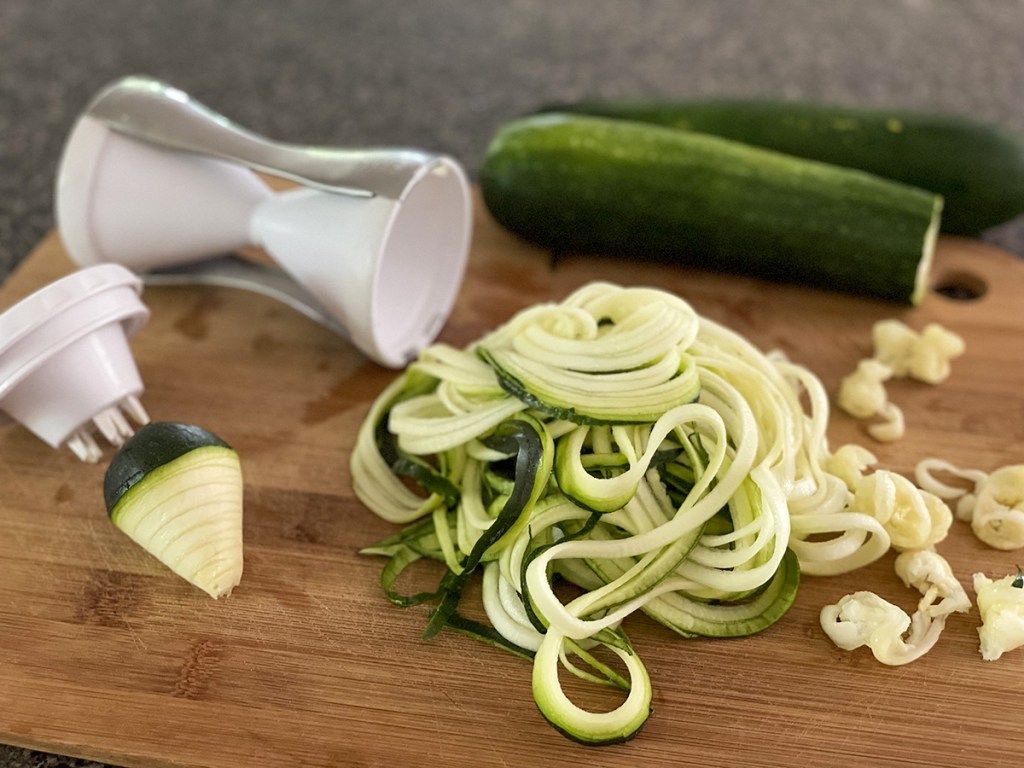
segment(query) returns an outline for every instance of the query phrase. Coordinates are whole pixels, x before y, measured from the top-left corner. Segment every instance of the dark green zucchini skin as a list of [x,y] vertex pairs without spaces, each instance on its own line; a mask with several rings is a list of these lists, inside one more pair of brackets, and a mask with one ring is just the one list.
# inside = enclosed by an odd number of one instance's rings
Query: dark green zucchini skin
[[543,110],[629,120],[706,133],[808,159],[854,168],[937,193],[945,199],[941,231],[972,236],[1024,213],[1024,133],[959,116],[890,109],[874,109],[762,100],[711,100],[707,101],[590,101],[553,105]]
[[937,226],[942,200],[933,194],[857,171],[792,157],[712,136],[635,122],[578,115],[545,114],[523,118],[503,125],[491,142],[479,177],[485,204],[499,223],[529,240],[558,251],[605,253],[676,262],[719,271],[731,271],[896,301],[917,303],[923,291],[920,279],[931,256],[929,235]]
[[104,478],[104,499],[108,514],[112,513],[117,503],[127,491],[154,470],[168,464],[198,448],[213,446],[231,448],[228,444],[216,435],[198,426],[174,422],[153,422],[143,426],[121,446],[109,465]]

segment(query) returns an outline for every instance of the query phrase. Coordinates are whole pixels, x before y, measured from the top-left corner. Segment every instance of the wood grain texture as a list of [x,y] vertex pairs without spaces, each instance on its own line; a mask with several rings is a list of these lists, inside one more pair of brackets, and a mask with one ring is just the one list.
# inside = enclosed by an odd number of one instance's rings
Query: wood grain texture
[[[424,611],[390,607],[378,589],[380,561],[358,557],[355,550],[393,530],[353,500],[348,469],[349,451],[368,404],[394,374],[367,362],[345,342],[270,299],[230,289],[147,289],[152,318],[131,345],[147,388],[143,400],[153,418],[196,422],[229,440],[242,456],[245,479],[245,574],[234,594],[216,603],[168,572],[107,522],[100,489],[105,465],[82,465],[66,451],[53,451],[16,424],[0,428],[0,741],[133,766],[441,766],[445,765],[762,766],[824,765],[1017,766],[1024,746],[1017,710],[1024,694],[1024,650],[985,664],[977,653],[977,613],[953,616],[938,646],[920,661],[895,670],[876,663],[866,649],[847,654],[833,647],[818,627],[818,609],[854,589],[871,589],[911,610],[917,597],[893,576],[891,556],[860,572],[832,579],[806,578],[792,612],[761,636],[734,640],[683,640],[644,618],[630,619],[631,638],[648,666],[654,687],[654,714],[636,741],[596,751],[569,742],[544,723],[531,700],[529,664],[450,632],[423,642]],[[906,473],[927,454],[983,469],[1024,461],[1023,263],[976,242],[946,239],[940,245],[934,276],[970,275],[988,286],[982,299],[960,303],[932,293],[918,309],[660,265],[551,255],[515,240],[478,211],[470,272],[442,340],[461,346],[534,301],[556,300],[592,278],[675,290],[705,314],[814,369],[831,391],[870,349],[871,322],[896,315],[916,327],[937,320],[965,336],[968,351],[939,388],[900,380],[889,391],[906,413],[909,434],[898,444],[874,447],[883,465]],[[965,584],[973,572],[1009,573],[1022,555],[986,549],[960,522],[940,548]],[[49,236],[0,291],[2,308],[72,269],[56,236]],[[861,424],[837,414],[831,426],[831,440],[866,442]]]

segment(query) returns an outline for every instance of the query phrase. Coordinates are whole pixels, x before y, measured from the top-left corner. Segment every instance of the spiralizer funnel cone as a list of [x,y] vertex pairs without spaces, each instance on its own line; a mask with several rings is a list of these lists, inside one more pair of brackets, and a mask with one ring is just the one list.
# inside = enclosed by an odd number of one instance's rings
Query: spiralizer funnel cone
[[[273,142],[241,128],[176,89],[151,79],[134,77],[112,84],[96,97],[74,127],[64,150],[56,191],[57,221],[69,255],[81,265],[115,261],[139,272],[164,271],[255,245],[264,248],[280,268],[345,328],[353,343],[373,360],[397,368],[432,341],[448,317],[464,275],[471,233],[471,197],[465,173],[454,159],[411,149],[345,149],[298,146]],[[301,188],[273,192],[256,172],[292,180]]]

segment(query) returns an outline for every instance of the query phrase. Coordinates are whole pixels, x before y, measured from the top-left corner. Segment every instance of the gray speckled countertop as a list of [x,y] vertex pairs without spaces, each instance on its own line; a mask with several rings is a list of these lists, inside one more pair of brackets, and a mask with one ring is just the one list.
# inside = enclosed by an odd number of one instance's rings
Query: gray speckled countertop
[[[816,3],[799,0],[541,0],[401,2],[397,0],[179,1],[133,0],[1,0],[0,5],[0,279],[53,227],[51,195],[58,154],[73,120],[92,95],[107,82],[127,74],[146,73],[172,83],[245,126],[280,140],[337,145],[415,145],[453,154],[475,173],[490,135],[501,122],[545,102],[589,96],[762,96],[953,112],[1024,129],[1024,3],[1020,0],[868,0]],[[0,765],[20,768],[96,766],[85,762],[0,746]],[[1019,220],[988,234],[988,240],[1024,255],[1024,223]]]

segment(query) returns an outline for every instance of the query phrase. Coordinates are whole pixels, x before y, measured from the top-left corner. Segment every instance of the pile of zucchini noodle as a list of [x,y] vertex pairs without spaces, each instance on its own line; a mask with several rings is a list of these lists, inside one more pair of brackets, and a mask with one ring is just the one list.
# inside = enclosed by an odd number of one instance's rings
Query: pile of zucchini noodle
[[[351,464],[355,494],[375,514],[404,528],[362,553],[387,556],[381,582],[388,599],[399,605],[431,604],[425,637],[451,627],[533,660],[533,695],[542,714],[563,734],[590,745],[619,742],[633,737],[651,713],[652,682],[621,624],[638,610],[682,636],[735,637],[762,631],[784,615],[795,599],[800,573],[831,576],[864,566],[889,550],[890,538],[875,517],[849,509],[849,490],[842,479],[826,471],[829,401],[822,384],[811,372],[777,354],[764,354],[739,334],[698,314],[678,296],[653,288],[625,288],[599,281],[584,286],[561,302],[530,307],[464,350],[438,343],[426,349],[374,402],[359,433]],[[591,712],[570,701],[561,684],[560,670],[627,692],[617,707]],[[445,563],[438,589],[407,596],[395,588],[401,571],[423,557]],[[465,587],[474,572],[481,572],[485,622],[467,618],[457,609]]]

